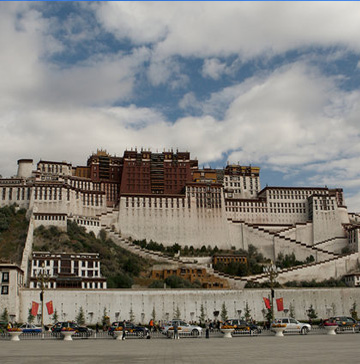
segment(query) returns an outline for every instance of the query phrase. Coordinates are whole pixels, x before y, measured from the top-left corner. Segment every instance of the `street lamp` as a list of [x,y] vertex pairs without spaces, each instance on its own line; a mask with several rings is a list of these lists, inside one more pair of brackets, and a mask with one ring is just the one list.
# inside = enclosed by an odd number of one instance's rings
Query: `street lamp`
[[40,291],[41,311],[41,319],[42,337],[44,340],[44,292],[47,287],[47,283],[48,283],[50,278],[49,274],[45,271],[45,267],[44,262],[43,262],[40,269],[37,274],[37,280],[40,285]]
[[275,320],[274,319],[274,308],[273,304],[274,296],[274,290],[276,282],[276,277],[278,276],[280,269],[277,267],[271,262],[272,263],[268,266],[264,267],[264,273],[266,273],[269,277],[269,283],[271,291],[271,321]]

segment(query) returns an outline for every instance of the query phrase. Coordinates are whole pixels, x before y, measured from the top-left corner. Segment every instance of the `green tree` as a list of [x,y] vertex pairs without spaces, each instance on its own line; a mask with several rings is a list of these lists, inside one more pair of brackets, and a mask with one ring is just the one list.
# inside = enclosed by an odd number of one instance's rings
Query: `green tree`
[[132,307],[131,308],[129,312],[129,316],[130,322],[134,323],[135,319],[135,317]]
[[246,302],[244,313],[244,316],[246,321],[250,321],[251,317],[251,309],[249,307],[248,302]]
[[106,326],[109,320],[109,317],[108,317],[106,308],[104,307],[102,319],[102,322],[103,326]]
[[177,306],[175,311],[174,314],[174,319],[180,319],[181,317],[181,312],[178,306]]
[[337,312],[336,311],[336,307],[335,303],[332,303],[331,308],[332,308],[332,312],[333,316],[336,316]]
[[311,320],[316,319],[318,317],[316,312],[312,304],[311,304],[307,311],[307,315],[310,321]]
[[107,235],[106,231],[103,229],[101,229],[99,235],[99,239],[104,242],[106,241]]
[[28,315],[27,319],[28,323],[33,323],[35,319],[35,315],[34,317],[31,312],[32,311],[30,307],[28,311]]
[[293,318],[295,318],[295,308],[293,303],[290,303],[289,308],[289,316]]
[[79,310],[77,317],[76,315],[76,320],[79,325],[84,325],[85,323],[85,317],[84,312],[82,306],[81,306]]
[[357,305],[355,301],[354,301],[352,306],[350,310],[350,313],[351,317],[357,321],[359,320],[357,310]]
[[4,321],[8,322],[9,320],[9,316],[7,307],[5,307],[1,316],[1,320]]
[[58,314],[56,308],[53,314],[52,319],[53,323],[54,323],[58,322]]
[[204,323],[206,318],[205,315],[205,310],[203,304],[201,304],[200,309],[200,315],[199,317],[200,323]]
[[152,281],[150,285],[149,284],[148,288],[164,288],[164,281],[162,280],[156,280]]
[[221,314],[220,314],[222,322],[225,322],[228,318],[228,314],[227,309],[225,303],[226,302],[223,302],[221,310]]
[[155,322],[156,317],[156,313],[155,306],[153,306],[153,309],[151,315],[152,318]]

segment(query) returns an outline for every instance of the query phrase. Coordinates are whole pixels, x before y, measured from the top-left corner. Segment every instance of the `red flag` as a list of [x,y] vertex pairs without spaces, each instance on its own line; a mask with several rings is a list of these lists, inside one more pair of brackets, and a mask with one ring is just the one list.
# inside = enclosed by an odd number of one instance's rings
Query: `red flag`
[[39,303],[32,301],[31,315],[34,316],[36,316],[38,311],[39,305]]
[[52,301],[50,301],[46,303],[47,310],[49,315],[53,314],[54,312],[53,308],[53,304]]
[[283,311],[284,309],[283,302],[283,298],[279,298],[277,299],[276,300],[277,306],[277,310],[279,311]]
[[263,297],[264,302],[267,309],[271,309],[270,301],[269,298],[267,298]]

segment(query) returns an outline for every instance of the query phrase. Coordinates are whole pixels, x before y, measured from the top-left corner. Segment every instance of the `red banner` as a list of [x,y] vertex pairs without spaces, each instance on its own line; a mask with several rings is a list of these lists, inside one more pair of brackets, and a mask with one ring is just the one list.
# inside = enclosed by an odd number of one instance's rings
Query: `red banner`
[[264,302],[267,309],[271,309],[270,301],[269,298],[267,298],[263,297]]
[[39,303],[32,301],[31,315],[34,316],[36,316],[38,311],[39,305]]
[[283,299],[284,298],[279,298],[277,299],[276,300],[277,305],[277,309],[278,311],[282,311],[284,310]]
[[52,315],[54,312],[53,306],[53,302],[51,301],[50,301],[46,303],[47,310],[49,315]]

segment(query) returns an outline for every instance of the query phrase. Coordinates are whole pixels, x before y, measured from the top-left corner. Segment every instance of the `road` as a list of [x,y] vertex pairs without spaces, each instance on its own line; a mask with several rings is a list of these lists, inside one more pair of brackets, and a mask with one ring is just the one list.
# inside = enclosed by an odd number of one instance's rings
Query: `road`
[[65,342],[61,340],[23,340],[19,342],[0,341],[0,364],[14,363],[18,364],[65,363],[73,364],[84,363],[167,363],[205,363],[209,364],[230,363],[324,363],[354,363],[359,362],[360,352],[360,334],[343,334],[334,336],[322,335],[291,335],[280,338],[272,336],[244,337],[237,337],[230,339],[226,339],[219,337],[207,339],[203,338],[183,338],[179,340],[151,340],[129,339],[124,341],[110,340],[74,340],[70,342]]

